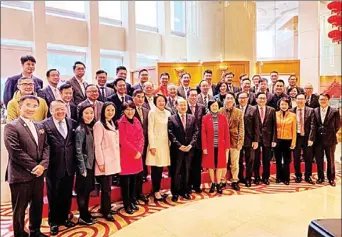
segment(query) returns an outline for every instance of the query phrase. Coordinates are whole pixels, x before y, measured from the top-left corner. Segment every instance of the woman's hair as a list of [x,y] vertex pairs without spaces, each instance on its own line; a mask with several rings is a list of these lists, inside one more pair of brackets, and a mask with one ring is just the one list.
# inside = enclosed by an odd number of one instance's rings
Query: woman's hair
[[85,111],[87,108],[91,108],[94,112],[94,110],[91,104],[87,104],[89,105],[81,106],[81,107],[79,111],[79,124],[86,132],[86,134],[89,134],[90,132],[88,127],[93,127],[95,123],[95,116],[89,125],[85,124],[83,116],[84,109]]
[[293,87],[288,90],[288,93],[289,95],[291,91],[296,90],[297,90],[297,94],[298,94],[298,90],[297,87]]
[[132,103],[134,102],[130,100],[128,101],[123,103],[122,107],[122,111],[124,111],[129,108],[136,109],[136,107],[134,103]]
[[156,106],[157,106],[156,102],[157,104],[157,100],[160,96],[161,97],[164,99],[165,103],[165,106],[167,102],[167,98],[163,95],[161,94],[157,94],[154,98],[154,100],[153,101]]
[[280,103],[283,101],[287,103],[288,104],[288,108],[292,107],[291,106],[290,101],[288,98],[284,97],[282,97],[277,103],[277,107],[279,111],[280,107]]
[[114,112],[115,112],[113,117],[112,119],[115,129],[117,129],[117,121],[113,118],[115,118],[115,113],[117,112],[116,107],[114,103],[110,101],[108,101],[104,103],[102,108],[101,111],[101,117],[100,121],[103,125],[106,130],[110,130],[107,124],[107,122],[105,116],[105,111],[108,106],[113,106],[114,108]]
[[[208,108],[211,112],[210,108],[212,104],[217,103],[219,102],[216,100],[209,100],[208,103]],[[219,104],[218,103],[218,105],[219,105]]]
[[219,82],[217,86],[218,91],[220,92],[220,88],[222,85],[223,84],[227,85],[226,86],[226,92],[228,92],[228,84],[225,82]]

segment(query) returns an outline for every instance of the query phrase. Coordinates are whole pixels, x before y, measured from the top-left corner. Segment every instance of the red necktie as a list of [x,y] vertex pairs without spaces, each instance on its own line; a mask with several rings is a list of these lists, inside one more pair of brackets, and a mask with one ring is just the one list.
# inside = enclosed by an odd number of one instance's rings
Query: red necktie
[[300,113],[299,117],[300,115],[300,135],[303,136],[305,135],[304,128],[304,124],[303,113],[303,109],[299,109]]
[[261,108],[260,106],[260,110],[261,114],[260,115],[262,124],[264,121],[264,115],[265,117],[264,112],[264,108]]

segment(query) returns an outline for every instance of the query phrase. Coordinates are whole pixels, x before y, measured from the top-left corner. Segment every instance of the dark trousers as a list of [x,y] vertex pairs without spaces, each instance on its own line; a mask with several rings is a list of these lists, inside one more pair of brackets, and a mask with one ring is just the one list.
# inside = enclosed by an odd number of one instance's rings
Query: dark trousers
[[77,174],[76,179],[76,185],[77,199],[78,207],[80,215],[79,217],[84,220],[87,220],[92,217],[88,209],[89,207],[89,197],[91,192],[94,188],[94,180],[95,182],[94,175],[94,170],[87,169],[87,175],[88,176],[84,177],[80,174]]
[[315,153],[317,167],[318,173],[318,178],[324,180],[324,152],[325,152],[327,163],[327,177],[329,181],[334,181],[335,179],[335,154],[336,144],[332,145],[324,145],[323,141],[319,141],[321,142],[316,142]]
[[144,170],[142,171],[136,175],[136,197],[137,199],[141,196],[143,195],[143,178],[145,174],[145,171]]
[[[240,152],[239,163],[239,172],[238,177],[240,181],[241,181],[245,180],[250,181],[252,176],[254,162],[255,156],[255,152],[253,148],[251,147],[247,147],[243,146]],[[245,158],[246,174],[246,176],[244,176],[244,165],[243,163],[244,159],[242,158]],[[260,157],[259,155],[259,159],[260,161]]]
[[200,188],[201,184],[201,178],[202,154],[202,150],[195,147],[194,156],[192,159],[190,167],[189,182],[189,186],[194,189],[199,188]]
[[253,169],[254,169],[254,178],[256,179],[260,179],[260,154],[262,148],[262,160],[263,168],[262,179],[269,179],[270,175],[270,171],[271,147],[265,147],[261,141],[259,144],[258,148],[255,151],[255,157]]
[[101,212],[103,215],[107,215],[110,214],[111,206],[111,189],[112,179],[112,175],[104,175],[100,176],[97,176],[96,178],[101,187]]
[[297,132],[296,148],[295,146],[294,155],[294,161],[295,175],[300,178],[302,177],[301,166],[301,151],[303,151],[303,156],[305,163],[305,178],[309,178],[312,174],[312,170],[313,148],[308,146],[308,137],[302,136],[301,136]]
[[72,191],[74,179],[74,175],[70,176],[66,173],[64,177],[57,179],[49,177],[46,177],[47,193],[48,200],[49,206],[49,216],[48,221],[50,225],[60,225],[65,221],[69,219],[69,214],[71,206],[72,200]]
[[171,186],[172,186],[174,190],[171,190],[172,194],[175,195],[188,193],[186,192],[189,191],[189,182],[188,184],[191,163],[193,154],[190,154],[195,151],[190,151],[190,152],[182,154],[178,154],[178,156],[174,158],[174,163],[175,167],[172,168],[171,181]]
[[124,206],[124,207],[128,207],[131,203],[136,201],[136,184],[137,174],[132,174],[130,175],[120,175],[120,183],[122,198]]
[[12,207],[13,215],[13,224],[14,236],[17,237],[25,235],[24,226],[25,210],[30,202],[29,214],[29,218],[30,222],[29,227],[31,233],[38,232],[40,231],[41,224],[42,220],[43,198],[44,179],[43,175],[32,180],[27,182],[21,183],[10,184],[11,196]]
[[146,180],[146,178],[148,174],[148,168],[146,164],[146,151],[145,154],[144,153],[142,157],[143,161],[143,168],[142,175]]
[[162,175],[163,167],[151,166],[151,171],[152,187],[152,193],[159,192],[161,184]]
[[291,145],[291,140],[278,139],[278,142],[276,147],[275,147],[276,167],[276,178],[281,180],[284,181],[289,181],[290,179],[290,173],[291,153],[290,147]]

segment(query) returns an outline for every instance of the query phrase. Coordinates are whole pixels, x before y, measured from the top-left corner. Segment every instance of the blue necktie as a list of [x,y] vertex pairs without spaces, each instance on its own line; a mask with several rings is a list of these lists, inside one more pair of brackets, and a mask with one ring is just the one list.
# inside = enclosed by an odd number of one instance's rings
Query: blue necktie
[[58,126],[59,124],[58,129],[60,133],[63,137],[65,140],[66,136],[66,133],[62,125],[62,121],[59,121],[58,124]]

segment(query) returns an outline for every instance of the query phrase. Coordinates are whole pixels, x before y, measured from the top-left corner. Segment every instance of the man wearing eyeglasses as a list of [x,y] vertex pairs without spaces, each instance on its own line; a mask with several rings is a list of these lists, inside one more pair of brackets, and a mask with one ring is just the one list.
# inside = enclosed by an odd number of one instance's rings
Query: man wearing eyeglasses
[[[9,102],[7,106],[7,123],[8,123],[16,119],[20,116],[19,107],[19,100],[20,100],[22,96],[29,95],[37,95],[34,91],[34,80],[31,78],[21,77],[18,81],[17,87],[18,89],[14,94],[13,98]],[[47,104],[45,100],[39,97],[38,96],[39,104],[38,108],[32,119],[32,120],[38,122],[43,120],[47,118],[48,108]]]
[[93,106],[94,110],[95,120],[97,121],[101,119],[101,111],[104,103],[98,100],[100,93],[99,94],[99,89],[96,85],[92,84],[89,84],[86,88],[86,93],[87,99],[80,103],[77,107],[78,111],[83,107],[89,105],[89,104]]

